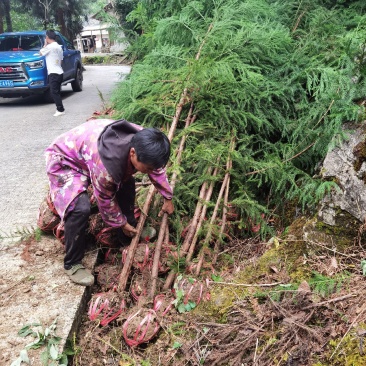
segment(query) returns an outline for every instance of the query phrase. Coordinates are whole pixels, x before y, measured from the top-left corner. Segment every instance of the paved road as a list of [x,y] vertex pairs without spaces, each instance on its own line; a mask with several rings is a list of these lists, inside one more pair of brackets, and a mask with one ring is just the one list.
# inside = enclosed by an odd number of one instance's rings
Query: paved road
[[62,94],[66,115],[59,117],[52,117],[55,110],[54,104],[46,104],[38,97],[8,99],[0,98],[0,241],[9,238],[16,238],[18,232],[22,233],[35,227],[37,214],[39,205],[45,195],[47,187],[47,179],[45,171],[44,150],[56,136],[86,121],[94,112],[102,109],[101,93],[104,100],[108,99],[117,82],[129,72],[130,68],[126,66],[85,66],[83,91],[78,93],[73,92],[70,85],[63,87]]

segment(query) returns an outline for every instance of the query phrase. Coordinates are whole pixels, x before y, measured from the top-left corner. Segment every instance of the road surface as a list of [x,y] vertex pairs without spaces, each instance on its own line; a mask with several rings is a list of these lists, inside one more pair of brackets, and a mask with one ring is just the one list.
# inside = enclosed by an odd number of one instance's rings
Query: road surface
[[111,93],[119,80],[128,74],[130,67],[126,66],[85,66],[83,92],[73,92],[70,85],[63,87],[62,94],[66,115],[59,117],[52,117],[56,109],[54,104],[44,103],[40,97],[36,97],[9,99],[0,98],[0,165],[1,169],[0,188],[0,241],[17,239],[20,234],[31,232],[36,226],[36,221],[39,205],[47,192],[47,178],[45,170],[44,150],[56,136],[86,121],[96,111],[102,110],[104,101],[108,101]]

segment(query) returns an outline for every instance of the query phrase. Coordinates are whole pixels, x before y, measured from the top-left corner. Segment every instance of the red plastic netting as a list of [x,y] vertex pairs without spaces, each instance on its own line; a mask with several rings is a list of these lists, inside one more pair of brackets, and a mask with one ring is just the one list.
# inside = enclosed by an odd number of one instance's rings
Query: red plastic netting
[[[133,260],[132,265],[135,269],[142,271],[147,270],[151,270],[153,265],[154,254],[154,250],[155,246],[154,243],[142,243],[142,242],[138,244]],[[159,274],[163,274],[167,272],[170,268],[168,264],[170,260],[174,257],[173,252],[174,254],[177,250],[176,246],[171,244],[167,245],[163,245],[161,255],[160,257],[158,270]],[[124,264],[126,260],[129,247],[125,247],[122,251],[122,263]]]
[[119,295],[112,291],[101,293],[95,294],[91,300],[89,305],[88,316],[91,321],[99,321],[100,326],[105,326],[114,320],[121,314],[126,310],[126,303],[124,299],[120,300]]
[[123,336],[127,344],[131,347],[135,347],[143,343],[149,342],[152,338],[156,335],[160,328],[160,326],[156,320],[156,314],[154,310],[150,309],[140,309],[135,313],[129,316],[122,326]]
[[202,300],[210,300],[210,294],[208,286],[208,281],[204,282],[199,281],[190,277],[186,278],[181,276],[179,276],[175,282],[173,289],[173,292],[176,297],[178,290],[184,295],[183,299],[183,303],[186,304],[190,301],[194,302],[197,306]]
[[53,231],[60,222],[60,218],[56,211],[52,201],[49,195],[47,195],[47,196],[42,202],[39,208],[38,214],[37,217],[37,225],[40,229],[46,233],[52,233]]

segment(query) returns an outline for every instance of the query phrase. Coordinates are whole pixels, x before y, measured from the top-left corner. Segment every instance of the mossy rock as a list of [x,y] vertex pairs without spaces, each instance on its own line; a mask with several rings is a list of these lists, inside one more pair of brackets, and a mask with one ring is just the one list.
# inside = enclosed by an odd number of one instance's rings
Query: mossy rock
[[353,245],[359,229],[360,222],[346,212],[342,212],[342,215],[338,215],[339,225],[334,227],[325,224],[316,218],[302,217],[297,219],[288,227],[286,236],[280,239],[271,240],[267,243],[268,248],[256,262],[252,263],[236,274],[235,278],[231,281],[234,285],[212,285],[211,300],[201,305],[194,311],[198,314],[202,313],[218,322],[226,322],[227,314],[235,302],[253,295],[253,291],[263,292],[263,288],[239,286],[242,284],[248,284],[253,285],[262,283],[264,278],[270,278],[274,268],[282,273],[281,278],[283,283],[299,284],[313,275],[311,269],[304,259],[316,251],[324,251],[328,254],[327,248],[343,252],[348,246]]
[[361,223],[359,220],[347,212],[339,209],[335,218],[335,225],[328,225],[318,218],[314,218],[304,229],[305,239],[308,243],[318,243],[335,249],[338,251],[343,251],[354,244],[355,240],[359,234]]
[[306,243],[302,240],[303,234],[303,228],[307,221],[306,217],[296,221],[289,229],[287,239],[268,243],[268,249],[264,253],[256,262],[249,265],[239,272],[232,281],[233,285],[212,285],[211,296],[211,300],[199,306],[195,311],[214,318],[218,322],[225,322],[227,314],[230,309],[237,300],[243,299],[249,296],[253,296],[253,292],[262,291],[262,287],[250,287],[240,286],[240,284],[259,284],[263,282],[263,278],[268,278],[273,272],[273,268],[279,269],[285,282],[300,282],[305,278],[310,276],[310,272],[306,265],[303,265],[303,256],[307,250]]
[[357,330],[353,329],[343,338],[338,338],[331,340],[327,346],[328,352],[328,362],[319,362],[312,365],[314,366],[362,366],[366,365],[366,355],[364,350],[360,352],[361,339],[363,339],[366,328],[366,323],[360,323],[357,328]]

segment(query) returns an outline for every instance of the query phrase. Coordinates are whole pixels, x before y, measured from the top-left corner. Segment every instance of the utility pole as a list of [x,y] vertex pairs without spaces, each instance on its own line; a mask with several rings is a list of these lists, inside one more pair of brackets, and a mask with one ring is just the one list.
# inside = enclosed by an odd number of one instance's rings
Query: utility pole
[[42,4],[44,8],[45,13],[44,18],[43,25],[44,23],[44,29],[46,30],[48,27],[49,22],[50,24],[49,17],[49,12],[51,5],[53,1],[54,0],[43,0],[45,1],[38,0],[40,4]]

